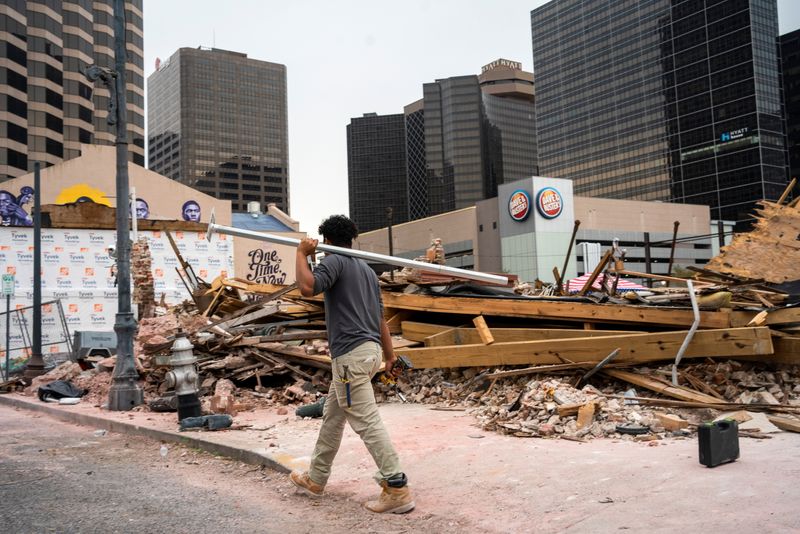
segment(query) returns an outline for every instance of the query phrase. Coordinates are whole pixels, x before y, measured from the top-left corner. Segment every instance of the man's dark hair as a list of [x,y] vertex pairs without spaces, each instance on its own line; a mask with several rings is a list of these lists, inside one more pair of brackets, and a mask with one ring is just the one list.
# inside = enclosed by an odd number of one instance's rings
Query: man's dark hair
[[343,215],[333,215],[323,221],[318,228],[318,232],[333,245],[337,246],[348,247],[352,246],[352,242],[358,235],[358,229],[355,223],[350,219]]

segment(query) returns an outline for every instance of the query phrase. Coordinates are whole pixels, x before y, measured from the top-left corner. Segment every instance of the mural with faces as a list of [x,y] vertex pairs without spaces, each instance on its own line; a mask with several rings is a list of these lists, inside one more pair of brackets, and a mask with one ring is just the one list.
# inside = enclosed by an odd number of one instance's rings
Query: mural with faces
[[181,210],[181,214],[184,221],[196,222],[200,222],[201,216],[201,208],[198,202],[194,200],[187,200],[183,205]]
[[10,191],[4,190],[0,190],[0,225],[5,226],[33,226],[33,218],[28,212],[26,205],[33,203],[34,189],[29,186],[22,186],[18,195],[14,195]]

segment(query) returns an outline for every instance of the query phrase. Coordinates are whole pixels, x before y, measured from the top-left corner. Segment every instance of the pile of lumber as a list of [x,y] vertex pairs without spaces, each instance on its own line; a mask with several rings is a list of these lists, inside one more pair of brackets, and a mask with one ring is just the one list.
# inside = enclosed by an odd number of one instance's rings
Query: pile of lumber
[[[600,291],[592,291],[590,282],[576,295],[565,294],[563,285],[525,284],[530,290],[470,285],[446,276],[430,276],[407,271],[382,276],[384,309],[397,352],[413,362],[415,370],[399,381],[398,388],[411,402],[433,403],[443,409],[463,409],[473,413],[482,427],[521,436],[558,436],[570,439],[625,435],[629,426],[647,428],[649,436],[682,435],[690,431],[710,409],[722,413],[745,409],[749,413],[764,412],[783,421],[783,429],[800,426],[800,313],[790,275],[778,276],[778,266],[765,277],[722,260],[692,270],[693,296],[682,278],[626,272],[622,255],[611,249],[597,270],[608,281]],[[194,345],[198,357],[204,409],[232,413],[253,405],[310,403],[326,392],[331,379],[322,298],[303,298],[294,286],[273,286],[220,277],[208,284],[189,273],[186,278],[195,302],[170,311]],[[164,396],[165,359],[178,328],[141,328],[137,346],[150,397]],[[619,276],[651,277],[661,284],[646,292],[620,293],[612,281]],[[772,235],[771,221],[778,221],[784,233],[787,217],[783,212],[797,208],[779,203],[764,209],[756,231]],[[376,396],[381,401],[396,399],[396,391],[376,382]],[[778,244],[795,255],[798,249],[781,236]],[[696,317],[692,307],[692,296],[700,307]]]
[[[626,271],[621,254],[611,248],[592,276],[603,274],[608,282],[598,291],[591,291],[592,278],[577,295],[566,295],[562,287],[529,286],[524,297],[500,290],[493,295],[478,287],[471,295],[467,286],[454,291],[419,284],[402,287],[395,282],[383,296],[391,331],[420,344],[395,351],[409,358],[423,378],[402,385],[402,391],[413,400],[471,409],[484,427],[520,435],[558,435],[580,439],[587,436],[618,435],[618,426],[624,422],[662,429],[663,421],[648,409],[677,410],[704,408],[722,411],[744,409],[766,412],[794,423],[783,426],[797,428],[795,415],[800,413],[800,308],[796,281],[800,276],[795,267],[800,261],[798,202],[787,204],[763,202],[754,232],[739,235],[706,268],[690,268],[694,295],[690,295],[686,279]],[[620,293],[612,280],[621,276],[656,279],[661,284],[647,291]],[[776,253],[781,256],[759,270],[757,257],[771,258]],[[692,296],[698,305],[697,324],[692,306]],[[625,392],[634,399],[616,399]]]
[[294,299],[291,295],[299,295],[293,286],[286,287],[251,284],[235,279],[218,278],[200,292],[211,292],[220,298],[194,299],[205,304],[205,310],[187,303],[172,309],[166,316],[142,320],[137,338],[137,350],[146,382],[145,395],[155,406],[174,407],[168,392],[164,391],[164,376],[169,367],[170,351],[176,337],[181,333],[189,337],[198,361],[201,400],[206,411],[232,414],[256,405],[312,402],[329,387],[331,362],[328,350],[323,309],[317,304]]

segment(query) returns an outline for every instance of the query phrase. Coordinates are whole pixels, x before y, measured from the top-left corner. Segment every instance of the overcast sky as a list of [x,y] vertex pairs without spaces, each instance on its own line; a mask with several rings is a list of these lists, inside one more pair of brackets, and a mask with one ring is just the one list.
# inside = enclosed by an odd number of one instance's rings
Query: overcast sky
[[[524,70],[532,70],[530,10],[545,4],[546,0],[267,0],[144,0],[144,32],[145,76],[153,73],[156,56],[164,60],[181,47],[211,46],[246,53],[252,58],[286,64],[288,76],[290,184],[291,215],[300,222],[301,230],[314,234],[321,219],[331,214],[348,212],[346,138],[346,126],[352,118],[371,112],[386,114],[402,112],[403,106],[422,97],[422,84],[439,78],[479,73],[481,66],[501,57],[522,62]],[[800,0],[778,0],[780,30],[781,34],[800,28]]]

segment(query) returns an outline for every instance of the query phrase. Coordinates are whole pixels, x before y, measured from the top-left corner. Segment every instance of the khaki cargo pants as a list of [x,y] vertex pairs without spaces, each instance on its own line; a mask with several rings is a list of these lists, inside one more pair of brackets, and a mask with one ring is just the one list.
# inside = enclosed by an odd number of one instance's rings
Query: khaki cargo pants
[[[326,484],[331,472],[331,465],[339,449],[346,421],[360,437],[380,470],[376,478],[385,479],[401,473],[399,459],[380,416],[374,395],[371,379],[379,370],[382,360],[382,351],[379,344],[371,341],[362,344],[351,351],[332,360],[332,370],[333,378],[323,412],[322,424],[310,465],[309,476],[312,481],[321,485]],[[340,381],[346,365],[350,381],[351,405],[348,409],[345,384]]]

